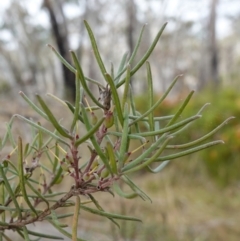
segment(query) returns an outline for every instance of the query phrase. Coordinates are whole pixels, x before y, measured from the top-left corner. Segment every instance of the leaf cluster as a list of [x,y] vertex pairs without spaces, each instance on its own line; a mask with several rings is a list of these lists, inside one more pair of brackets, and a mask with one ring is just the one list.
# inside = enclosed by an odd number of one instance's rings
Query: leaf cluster
[[[55,227],[59,232],[73,240],[83,240],[77,236],[78,221],[81,210],[105,217],[118,226],[117,219],[136,221],[141,221],[134,217],[106,212],[99,203],[94,194],[98,192],[104,192],[108,195],[116,193],[125,198],[139,197],[145,200],[152,200],[133,181],[130,174],[145,169],[153,173],[158,173],[172,160],[207,148],[222,143],[222,140],[204,142],[223,126],[229,119],[207,134],[196,140],[184,144],[170,145],[171,140],[180,135],[195,121],[201,118],[201,114],[206,104],[194,115],[180,121],[179,118],[192,97],[193,91],[189,94],[174,115],[157,117],[153,115],[155,109],[159,107],[177,82],[179,75],[175,78],[165,93],[154,103],[153,98],[154,89],[150,64],[147,60],[155,47],[166,25],[161,28],[150,47],[136,65],[132,66],[133,61],[139,48],[144,28],[143,28],[133,53],[130,57],[125,53],[116,72],[113,65],[109,73],[103,62],[93,32],[85,20],[85,25],[92,45],[93,51],[105,84],[86,77],[74,52],[70,51],[75,66],[70,65],[51,45],[50,47],[63,64],[75,74],[76,88],[75,105],[59,99],[55,96],[49,95],[63,105],[63,109],[68,109],[71,113],[71,124],[64,127],[41,95],[36,95],[38,105],[29,99],[24,93],[20,92],[21,96],[35,112],[52,125],[54,130],[49,129],[37,122],[16,113],[7,125],[7,132],[1,143],[2,149],[8,141],[12,144],[13,151],[3,158],[0,164],[0,188],[1,192],[0,201],[0,212],[1,216],[0,227],[0,240],[11,240],[4,231],[8,229],[15,230],[24,240],[32,240],[32,236],[54,239],[62,239],[61,237],[35,232],[28,229],[27,225],[45,220]],[[148,89],[148,110],[141,114],[135,107],[134,98],[131,87],[131,77],[144,65],[146,66]],[[32,142],[25,144],[20,136],[16,141],[11,129],[16,117],[32,127]],[[72,217],[72,233],[67,232],[60,220],[67,217]],[[99,90],[99,97],[95,96],[89,88],[89,83],[96,85]],[[68,213],[60,214],[56,212],[67,207],[72,207],[75,211]],[[120,180],[133,191],[127,194],[121,189]],[[66,176],[71,176],[73,185],[69,186],[64,185]],[[89,158],[84,158],[83,146],[88,148]],[[66,189],[60,192],[55,188],[59,184]],[[138,145],[138,149],[132,150],[132,142]],[[170,154],[164,154],[167,149],[173,150]],[[123,95],[118,91],[123,85]],[[81,197],[87,197],[88,201],[83,201]],[[163,120],[168,122],[164,125],[160,124]],[[35,172],[40,178],[34,178]],[[137,152],[137,158],[132,154]],[[93,104],[89,105],[90,100]]]

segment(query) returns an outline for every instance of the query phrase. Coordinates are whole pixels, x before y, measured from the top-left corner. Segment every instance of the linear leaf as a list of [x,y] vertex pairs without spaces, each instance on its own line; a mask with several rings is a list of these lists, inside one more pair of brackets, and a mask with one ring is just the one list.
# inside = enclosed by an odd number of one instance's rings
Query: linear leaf
[[[131,76],[134,75],[135,71],[136,73],[137,71],[145,62],[151,54],[155,47],[165,28],[167,24],[168,23],[165,23],[160,30],[156,36],[153,42],[145,54],[142,58],[131,71]],[[121,86],[125,81],[124,79],[117,84],[117,88]]]
[[48,234],[43,233],[45,232],[40,233],[29,230],[28,229],[28,233],[31,235],[39,237],[51,239],[58,240],[63,240],[65,239],[61,237]]
[[168,160],[163,162],[160,164],[160,165],[153,169],[149,166],[147,166],[147,170],[152,173],[158,173],[164,169],[170,161]]
[[124,172],[125,174],[128,173],[137,171],[147,166],[153,162],[154,162],[157,157],[163,152],[167,144],[167,143],[174,137],[171,136],[167,137],[162,146],[154,153],[152,157],[149,158],[149,159],[142,163]]
[[117,84],[122,74],[125,72],[126,68],[125,66],[128,55],[128,52],[125,52],[121,60],[117,73],[117,77],[114,78],[114,82]]
[[194,91],[191,91],[190,93],[185,100],[178,110],[176,114],[174,116],[168,123],[165,127],[167,127],[171,125],[176,122],[176,121],[178,118],[182,113],[185,108],[189,102],[191,98],[194,93]]
[[71,72],[75,73],[76,71],[76,69],[64,59],[61,55],[52,45],[48,44],[46,45],[51,48],[51,49],[59,59]]
[[[100,205],[97,200],[92,196],[94,195],[88,194],[88,196],[89,196],[91,200],[100,211],[104,211],[104,210]],[[111,218],[107,218],[114,223],[118,228],[120,228],[119,224],[113,219]]]
[[200,143],[201,142],[205,140],[214,134],[221,128],[230,121],[230,120],[236,118],[234,117],[230,117],[227,119],[222,123],[210,132],[200,138],[197,139],[191,142],[185,144],[177,145],[169,145],[165,148],[173,149],[176,149],[187,148],[195,145]]
[[22,98],[30,105],[33,109],[34,110],[41,116],[45,119],[48,120],[48,116],[38,107],[21,91],[19,93]]
[[169,155],[156,158],[155,161],[156,162],[168,160],[174,159],[191,154],[210,147],[216,145],[220,144],[224,144],[225,143],[221,140],[219,140],[211,142],[195,147],[188,150]]
[[74,212],[72,226],[72,241],[77,241],[77,237],[78,223],[79,214],[80,204],[80,197],[78,196],[76,196],[76,199]]
[[39,125],[24,117],[20,115],[16,114],[13,116],[21,119],[24,120],[24,121],[38,129],[42,130],[44,132],[58,141],[65,144],[65,145],[69,146],[69,144],[58,136],[52,132]]
[[127,175],[124,175],[121,177],[126,184],[130,186],[132,190],[136,191],[141,198],[142,196],[142,199],[146,200],[146,199],[150,201],[151,202],[152,202],[151,198],[140,189]]
[[[154,104],[153,87],[152,74],[150,65],[148,61],[146,62],[147,72],[148,88],[148,109],[151,109]],[[149,128],[150,126],[149,130],[151,131],[154,131],[154,113],[153,111],[149,113],[148,118]]]
[[201,115],[195,115],[197,116],[193,116],[186,119],[170,126],[165,128],[162,128],[162,129],[151,132],[146,132],[138,133],[138,135],[145,137],[150,136],[154,136],[168,132],[169,132],[180,127],[185,125],[190,122],[195,120],[201,118]]
[[122,172],[124,172],[136,166],[144,160],[144,158],[146,158],[154,151],[155,151],[162,141],[166,138],[167,134],[163,134],[160,138],[139,156],[131,162],[126,165],[122,168]]
[[101,57],[99,52],[97,44],[93,33],[88,23],[84,19],[84,23],[86,28],[88,32],[89,37],[91,42],[94,54],[100,69],[104,78],[106,79],[105,74],[107,72]]
[[123,111],[125,103],[127,102],[129,90],[130,82],[130,65],[128,65],[127,68],[126,79],[125,83],[124,90],[122,98],[122,104],[121,106]]
[[89,139],[90,137],[94,135],[94,134],[99,128],[105,119],[105,117],[102,117],[87,133],[82,137],[75,142],[75,146],[79,146],[81,144],[85,141]]
[[[91,135],[90,138],[91,141],[96,151],[99,156],[110,173],[112,173],[112,171],[108,161],[105,155],[101,149],[101,148],[95,137],[95,135]],[[86,129],[88,130],[86,131],[90,131],[91,129],[92,128],[90,123],[85,109],[83,105],[81,103],[81,108],[82,114]]]
[[122,111],[120,103],[119,96],[117,92],[116,86],[115,86],[114,82],[111,77],[108,73],[105,73],[107,83],[109,84],[112,94],[112,97],[115,105],[119,120],[122,126],[123,124],[123,118]]
[[19,218],[22,218],[21,210],[19,205],[14,194],[10,184],[8,181],[8,180],[3,169],[3,165],[1,163],[0,166],[0,174],[2,179],[3,179],[5,187],[9,194],[15,206],[17,214]]
[[81,209],[94,214],[110,218],[118,219],[123,220],[135,221],[142,222],[140,219],[134,217],[121,215],[110,213],[94,209],[84,206],[81,205]]
[[48,107],[41,97],[38,95],[36,95],[37,98],[41,106],[47,115],[49,119],[49,120],[60,134],[64,137],[71,139],[72,139],[72,136],[63,129],[61,125],[60,125],[56,119],[53,114]]
[[129,138],[129,136],[128,129],[129,129],[128,125],[129,121],[128,116],[128,105],[129,104],[125,103],[124,110],[124,117],[123,128],[122,132],[124,134],[122,135],[120,147],[119,154],[118,170],[120,171],[122,168],[124,164],[124,159],[125,161],[126,154],[128,150],[127,146]]
[[19,136],[18,141],[18,161],[19,179],[19,183],[23,197],[25,201],[29,207],[36,216],[38,216],[37,212],[31,203],[28,197],[28,195],[25,186],[25,182],[26,182],[23,169],[23,153],[22,144],[22,140]]
[[[52,220],[48,220],[58,231],[67,237],[71,239],[72,238],[72,234],[68,232],[61,227]],[[77,241],[88,241],[80,238],[77,238]]]
[[166,92],[163,95],[151,108],[139,117],[130,123],[130,125],[132,125],[141,120],[145,117],[147,116],[157,108],[163,101],[167,96],[172,89],[176,83],[178,79],[181,75],[177,76],[176,77],[170,85]]

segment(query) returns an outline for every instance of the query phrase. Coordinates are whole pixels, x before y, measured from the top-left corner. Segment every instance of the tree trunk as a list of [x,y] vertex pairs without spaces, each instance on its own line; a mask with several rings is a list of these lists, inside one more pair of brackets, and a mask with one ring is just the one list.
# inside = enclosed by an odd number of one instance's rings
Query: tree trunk
[[[66,24],[64,27],[65,17],[62,10],[62,6],[60,2],[58,2],[58,12],[56,7],[54,10],[54,7],[51,2],[50,0],[44,0],[44,5],[47,9],[48,10],[52,28],[52,31],[58,47],[58,49],[63,58],[70,63],[71,63],[71,57],[69,51],[68,34]],[[76,91],[75,82],[75,78],[74,73],[73,73],[67,68],[62,64],[62,68],[64,81],[66,89],[67,95],[69,97],[73,100],[75,99],[75,89]],[[61,21],[59,21],[59,18],[62,18]]]
[[207,27],[206,35],[206,39],[204,39],[203,44],[202,58],[200,70],[200,77],[199,75],[200,80],[199,89],[201,89],[208,85],[214,88],[218,87],[219,83],[219,78],[218,67],[219,63],[218,56],[218,52],[216,36],[216,21],[217,19],[216,12],[218,1],[219,0],[211,0],[209,19]]

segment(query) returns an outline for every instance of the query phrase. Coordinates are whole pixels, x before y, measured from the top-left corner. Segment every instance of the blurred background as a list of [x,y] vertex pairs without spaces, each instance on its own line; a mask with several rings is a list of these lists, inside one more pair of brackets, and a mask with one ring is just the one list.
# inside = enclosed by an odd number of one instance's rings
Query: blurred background
[[[178,139],[179,144],[197,138],[213,129],[229,116],[236,116],[235,120],[228,124],[213,137],[214,140],[221,139],[225,141],[225,146],[211,148],[201,153],[173,161],[162,172],[154,176],[144,173],[134,178],[153,199],[153,203],[136,200],[123,201],[115,197],[113,206],[111,197],[98,196],[110,211],[134,215],[143,219],[143,224],[122,223],[122,230],[115,229],[107,221],[86,215],[86,220],[80,228],[86,234],[94,238],[90,231],[93,227],[98,234],[98,240],[219,240],[239,240],[240,234],[239,224],[240,220],[240,153],[240,95],[240,0],[232,0],[111,0],[5,0],[0,3],[0,101],[1,126],[17,110],[21,110],[22,114],[32,116],[16,94],[21,90],[33,99],[36,92],[41,94],[50,93],[64,98],[73,99],[74,93],[74,75],[62,66],[47,44],[51,44],[71,63],[69,49],[76,51],[86,76],[99,81],[103,80],[94,58],[88,36],[83,23],[85,18],[93,30],[103,59],[110,73],[112,63],[117,68],[124,53],[132,53],[143,26],[145,27],[137,60],[145,53],[158,31],[166,21],[168,24],[157,46],[149,60],[152,68],[156,99],[162,94],[176,75],[184,74],[170,96],[156,112],[158,116],[173,114],[186,95],[193,89],[197,92],[181,118],[192,115],[207,102],[212,103],[203,114],[203,119],[195,124],[186,134]],[[145,111],[146,71],[144,67],[131,81],[139,110]],[[99,229],[99,222],[105,227]],[[94,85],[92,91],[97,91]]]

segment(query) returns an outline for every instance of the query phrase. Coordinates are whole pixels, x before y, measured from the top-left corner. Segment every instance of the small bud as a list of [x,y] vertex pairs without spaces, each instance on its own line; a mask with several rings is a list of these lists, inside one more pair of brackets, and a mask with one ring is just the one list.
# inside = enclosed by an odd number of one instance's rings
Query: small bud
[[69,168],[68,164],[64,161],[61,161],[60,163],[63,170],[69,172]]
[[91,121],[92,125],[95,125],[97,123],[98,119],[97,116],[93,113],[95,112],[91,112]]
[[109,172],[106,168],[101,172],[100,176],[101,178],[105,178],[109,176]]
[[64,177],[64,175],[60,175],[60,177],[56,180],[54,184],[60,184],[62,181]]
[[111,128],[109,127],[113,126],[114,122],[113,112],[112,111],[108,111],[106,114],[105,121],[105,125],[107,128]]
[[98,159],[95,159],[92,164],[91,167],[92,171],[96,166],[97,168],[99,166],[99,162]]
[[89,173],[85,173],[83,176],[83,180],[86,181],[88,181],[91,175]]

